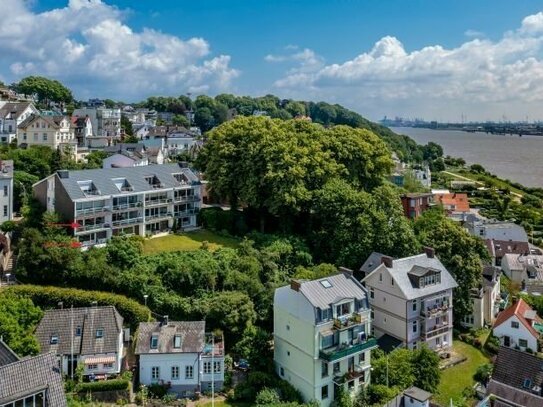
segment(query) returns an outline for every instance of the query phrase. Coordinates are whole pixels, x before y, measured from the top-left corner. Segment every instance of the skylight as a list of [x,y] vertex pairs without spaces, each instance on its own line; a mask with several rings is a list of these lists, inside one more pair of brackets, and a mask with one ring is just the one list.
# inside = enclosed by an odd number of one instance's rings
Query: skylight
[[328,281],[330,280],[321,280],[320,282],[323,287],[328,288],[332,287],[332,284]]

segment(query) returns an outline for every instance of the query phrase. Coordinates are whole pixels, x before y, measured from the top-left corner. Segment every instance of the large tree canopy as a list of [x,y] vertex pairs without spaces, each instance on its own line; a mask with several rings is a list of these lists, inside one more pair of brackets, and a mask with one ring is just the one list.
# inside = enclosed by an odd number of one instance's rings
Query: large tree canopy
[[61,103],[70,103],[73,99],[71,91],[58,81],[39,76],[30,76],[22,79],[16,86],[17,92],[36,97],[39,103],[48,105],[52,102]]

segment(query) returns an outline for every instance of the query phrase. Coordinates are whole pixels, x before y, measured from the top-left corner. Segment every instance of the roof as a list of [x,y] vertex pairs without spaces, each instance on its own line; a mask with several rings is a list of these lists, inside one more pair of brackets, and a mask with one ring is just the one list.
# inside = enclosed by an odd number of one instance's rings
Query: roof
[[488,286],[494,286],[492,285],[499,283],[500,268],[488,265],[483,267],[482,278],[482,283]]
[[169,136],[173,134],[184,134],[188,137],[193,137],[197,136],[189,130],[184,127],[180,126],[156,126],[149,130],[147,137],[163,137],[167,135]]
[[[540,393],[535,395],[532,391],[534,386],[543,387],[543,359],[528,353],[505,347],[500,347],[493,370],[492,377],[487,391],[498,396],[523,406],[533,407],[543,405],[543,399]],[[529,380],[529,388],[525,385],[528,384],[527,379]]]
[[88,197],[82,190],[78,182],[86,182],[91,181],[98,193],[96,197],[101,196],[120,195],[121,193],[113,179],[124,178],[132,188],[132,193],[152,191],[159,191],[152,187],[146,179],[146,177],[157,177],[163,188],[172,188],[184,185],[174,177],[174,174],[183,173],[190,183],[199,183],[199,179],[191,169],[183,167],[177,163],[160,165],[97,169],[57,172],[58,181],[62,184],[65,190],[72,200],[83,199]]
[[367,291],[353,276],[348,273],[338,273],[338,274],[315,280],[300,282],[299,292],[301,292],[313,306],[322,309],[327,309],[330,305],[338,302],[344,299],[367,299]]
[[385,255],[378,252],[372,252],[368,258],[362,265],[359,270],[363,273],[363,277],[367,276],[370,273],[374,270],[381,264],[381,260]]
[[17,361],[19,360],[19,358],[16,353],[12,351],[11,348],[0,339],[0,367]]
[[[89,355],[101,353],[117,353],[119,344],[119,339],[123,326],[123,319],[117,311],[114,306],[99,306],[94,307],[55,309],[46,311],[36,330],[36,336],[40,344],[42,352],[54,352],[59,355],[66,355],[72,352],[72,337],[74,354],[81,355]],[[96,330],[103,330],[103,336],[97,339]],[[54,336],[58,338],[57,344],[52,344],[50,339]],[[77,336],[78,326],[81,330],[81,334]]]
[[454,212],[469,212],[470,210],[467,194],[463,193],[445,193],[441,194],[434,194],[434,200],[436,204],[444,206],[444,208],[450,210]]
[[404,391],[404,395],[412,398],[418,401],[423,402],[431,398],[433,394],[426,391],[415,386],[411,386],[411,387],[407,389]]
[[488,250],[492,257],[496,257],[501,258],[506,254],[510,253],[519,254],[530,254],[530,247],[528,242],[520,241],[501,240],[493,239],[486,239],[485,242]]
[[104,148],[104,151],[110,153],[122,153],[126,151],[141,154],[145,153],[146,148],[143,143],[118,143],[112,146],[108,146]]
[[31,123],[39,119],[42,119],[54,128],[60,128],[60,123],[65,119],[72,123],[69,117],[65,116],[57,115],[40,115],[32,114],[25,119],[22,123],[20,123],[18,127],[24,129],[28,127]]
[[[139,323],[136,348],[135,354],[153,354],[176,353],[198,353],[203,351],[205,344],[205,321],[170,321],[168,323],[156,322]],[[151,338],[155,336],[158,338],[158,345],[156,349],[151,349]],[[181,344],[179,348],[174,348],[174,339],[177,335],[181,337]]]
[[[471,233],[486,239],[492,239],[505,241],[528,242],[528,237],[524,228],[523,227],[512,222],[506,222],[491,220],[480,220],[475,218],[468,221],[467,226]],[[483,234],[481,234],[477,231],[483,228]]]
[[399,347],[403,344],[403,341],[392,336],[388,334],[383,335],[377,339],[377,344],[378,342],[379,349],[383,350],[385,353],[389,353],[393,351],[395,349]]
[[35,394],[40,391],[46,390],[47,406],[64,407],[67,405],[64,391],[64,387],[56,356],[52,353],[49,353],[17,361],[0,367],[0,404],[6,404],[29,395]]
[[[436,256],[430,257],[425,253],[400,259],[393,259],[392,268],[388,268],[384,264],[380,264],[376,270],[382,267],[387,269],[400,289],[408,300],[422,297],[434,294],[446,290],[456,288],[458,285],[452,276],[441,262]],[[432,284],[419,288],[415,286],[409,276],[414,273],[422,275],[430,271],[438,271],[442,274],[440,283]],[[363,280],[367,280],[368,276]]]
[[5,104],[0,108],[0,118],[11,119],[17,119],[23,114],[26,109],[33,104],[30,102],[9,102]]
[[403,194],[402,197],[410,198],[414,199],[419,198],[432,197],[433,194],[431,193],[405,193],[407,194]]
[[523,324],[534,337],[538,338],[539,334],[532,326],[531,321],[542,323],[543,322],[531,307],[521,298],[517,302],[506,309],[500,313],[494,323],[493,328],[495,328],[507,322],[511,317],[516,316],[519,321]]

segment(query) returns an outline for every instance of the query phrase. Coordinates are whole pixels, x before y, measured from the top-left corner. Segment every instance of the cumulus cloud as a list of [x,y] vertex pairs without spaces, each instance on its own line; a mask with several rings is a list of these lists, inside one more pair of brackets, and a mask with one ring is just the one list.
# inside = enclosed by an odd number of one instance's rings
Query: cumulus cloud
[[313,72],[324,66],[324,59],[312,50],[307,48],[301,50],[298,46],[290,44],[285,47],[285,50],[290,52],[286,54],[275,55],[269,54],[264,57],[264,61],[272,63],[291,62],[298,64],[287,72],[292,75],[303,72]]
[[228,55],[213,56],[208,42],[202,38],[183,39],[148,28],[136,32],[124,22],[126,12],[99,0],[69,0],[67,6],[39,13],[33,12],[26,0],[2,0],[3,8],[10,11],[10,18],[0,19],[0,53],[5,66],[9,66],[9,72],[2,72],[3,76],[15,81],[23,76],[33,74],[48,75],[64,81],[75,89],[77,96],[104,96],[133,99],[144,97],[151,92],[180,94],[189,91],[220,91],[228,88],[240,72],[230,66],[231,59]]
[[290,71],[274,83],[277,89],[288,96],[299,97],[307,92],[315,97],[341,102],[375,118],[384,114],[423,115],[430,119],[454,119],[464,111],[471,111],[471,117],[477,116],[481,119],[500,117],[504,111],[521,118],[528,114],[532,117],[542,117],[537,104],[543,101],[543,62],[541,55],[543,40],[543,12],[525,18],[518,29],[504,33],[501,39],[494,41],[479,37],[479,33],[469,32],[471,39],[454,48],[448,48],[438,45],[428,46],[408,52],[398,38],[387,36],[377,41],[371,49],[347,61],[325,65],[316,70],[306,72],[302,70]]

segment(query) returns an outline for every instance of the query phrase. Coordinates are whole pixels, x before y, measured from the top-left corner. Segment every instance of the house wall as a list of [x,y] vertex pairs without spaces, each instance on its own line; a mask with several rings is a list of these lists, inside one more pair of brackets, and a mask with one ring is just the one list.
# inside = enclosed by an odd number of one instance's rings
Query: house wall
[[484,306],[484,320],[486,324],[492,325],[496,319],[499,301],[500,301],[500,282],[499,277],[497,283],[492,286],[486,286],[484,289],[484,299],[485,297]]
[[[120,372],[120,368],[119,357],[120,359],[119,353],[98,353],[96,354],[88,355],[84,355],[80,357],[78,363],[84,364],[84,369],[83,374],[85,375],[96,374],[94,375],[106,374],[111,375],[116,374]],[[103,364],[98,364],[96,369],[89,369],[88,366],[90,365],[85,365],[85,361],[89,358],[102,357],[110,357],[115,356],[115,361],[111,368],[105,368]],[[122,345],[120,349],[122,355]],[[66,368],[67,366],[67,359],[66,361]]]
[[6,221],[13,219],[13,177],[0,177],[0,224]]
[[[165,383],[171,382],[172,390],[180,392],[186,391],[191,393],[199,390],[199,382],[201,367],[198,353],[177,353],[175,354],[142,354],[139,358],[139,379],[141,384],[149,385],[161,381]],[[171,375],[173,366],[179,366],[179,380],[173,380]],[[189,379],[185,377],[186,370],[186,366],[193,366],[193,377]],[[159,380],[152,379],[152,367],[159,367]]]
[[[493,334],[500,339],[500,344],[505,346],[504,341],[504,336],[508,336],[510,339],[510,347],[514,348],[518,345],[519,347],[519,339],[525,339],[528,343],[528,347],[534,351],[538,350],[537,349],[537,340],[523,324],[519,320],[516,316],[513,316],[497,327],[493,328]],[[510,325],[512,321],[518,322],[520,328],[514,328]],[[526,348],[521,348],[521,350],[526,350]]]

